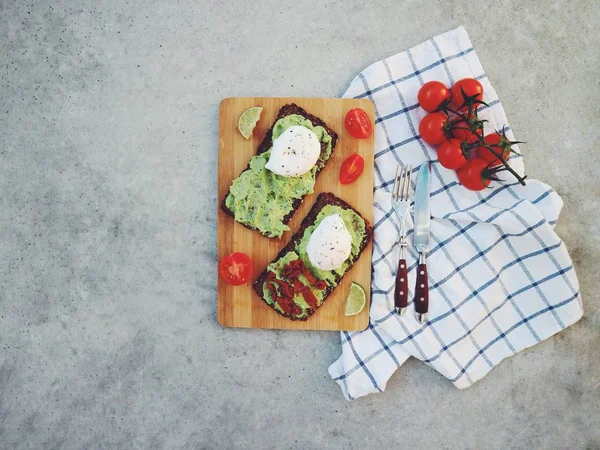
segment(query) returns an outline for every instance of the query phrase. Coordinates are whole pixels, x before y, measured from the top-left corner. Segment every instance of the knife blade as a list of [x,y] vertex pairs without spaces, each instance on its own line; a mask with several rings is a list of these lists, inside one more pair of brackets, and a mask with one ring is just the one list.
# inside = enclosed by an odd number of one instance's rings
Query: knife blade
[[416,250],[421,253],[429,251],[430,239],[430,176],[429,163],[427,162],[421,166],[418,175],[415,192],[414,221],[414,242]]
[[419,322],[423,323],[427,321],[429,300],[428,299],[429,293],[426,261],[425,256],[430,246],[430,171],[429,162],[425,162],[420,168],[415,190],[414,223],[414,243],[416,250],[420,253],[416,282],[414,303]]

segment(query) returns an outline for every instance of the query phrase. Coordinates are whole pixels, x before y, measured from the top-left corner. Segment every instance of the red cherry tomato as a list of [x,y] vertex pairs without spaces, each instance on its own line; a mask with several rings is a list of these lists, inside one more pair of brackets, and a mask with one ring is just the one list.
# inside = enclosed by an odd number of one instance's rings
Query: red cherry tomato
[[[502,157],[505,161],[510,155],[511,149],[511,145],[509,140],[503,136],[497,133],[493,133],[485,136],[484,139],[487,144],[493,147],[496,152],[502,155]],[[485,161],[492,166],[501,165],[501,161],[487,148],[483,146],[477,147],[477,157]]]
[[362,173],[364,168],[364,159],[358,154],[353,154],[344,161],[341,166],[339,178],[342,184],[347,184],[351,183],[357,179]]
[[[456,109],[462,106],[465,100],[463,96],[462,91],[468,96],[477,95],[476,99],[482,102],[483,98],[483,88],[480,82],[473,78],[465,78],[458,81],[452,86],[451,91],[452,98],[451,102],[451,106]],[[475,105],[474,109],[477,109],[477,105]]]
[[483,171],[487,166],[486,162],[478,158],[476,158],[469,161],[467,165],[464,166],[457,171],[458,177],[463,186],[470,190],[477,191],[482,190],[490,184],[490,180],[484,177]]
[[478,139],[476,134],[480,136],[483,134],[481,128],[476,128],[477,132],[475,133],[472,130],[473,127],[481,126],[482,122],[478,121],[478,119],[472,119],[472,118],[468,120],[473,124],[469,126],[469,123],[464,120],[459,120],[451,123],[449,127],[450,134],[455,138],[463,141],[476,142]]
[[439,108],[441,104],[447,101],[450,97],[450,91],[444,84],[439,81],[429,81],[421,87],[418,93],[418,103],[426,112],[434,112]]
[[451,139],[443,142],[438,148],[437,152],[439,161],[442,166],[446,168],[455,170],[460,168],[467,164],[467,159],[466,159],[462,149],[462,141],[455,139]]
[[222,259],[219,265],[219,272],[224,281],[232,285],[237,286],[245,284],[249,282],[252,276],[253,270],[253,265],[250,257],[243,253],[239,252],[234,252]]
[[350,110],[347,114],[345,118],[345,125],[348,132],[354,137],[358,139],[365,139],[369,137],[372,133],[372,125],[370,120],[366,112],[359,108],[355,108]]
[[426,115],[419,124],[419,132],[423,140],[430,145],[435,145],[439,144],[445,140],[445,128],[447,124],[447,118],[445,114],[441,112],[436,112]]
[[475,136],[473,132],[469,128],[468,122],[461,120],[460,121],[453,123],[451,127],[451,130],[453,137],[461,141],[468,141],[472,140]]

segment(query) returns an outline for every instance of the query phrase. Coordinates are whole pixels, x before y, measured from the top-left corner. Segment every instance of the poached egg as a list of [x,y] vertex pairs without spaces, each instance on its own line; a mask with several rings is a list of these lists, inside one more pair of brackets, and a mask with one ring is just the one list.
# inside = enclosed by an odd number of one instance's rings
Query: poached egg
[[291,126],[284,131],[273,143],[270,156],[265,168],[278,175],[289,177],[293,177],[300,176],[310,171],[316,163],[321,153],[321,146],[317,135],[311,130],[303,126]]
[[307,244],[306,251],[311,264],[317,268],[323,270],[334,270],[340,267],[348,258],[351,252],[352,238],[345,225],[343,220],[339,214],[334,214],[324,218],[313,232]]

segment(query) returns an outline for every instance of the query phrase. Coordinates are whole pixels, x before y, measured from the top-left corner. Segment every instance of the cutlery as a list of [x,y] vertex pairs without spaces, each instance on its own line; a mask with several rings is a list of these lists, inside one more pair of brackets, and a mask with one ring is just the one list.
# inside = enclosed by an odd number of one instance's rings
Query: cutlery
[[405,220],[409,210],[411,191],[412,165],[404,167],[399,164],[397,167],[392,190],[392,206],[400,221],[399,239],[398,244],[400,247],[400,257],[397,270],[394,297],[394,302],[397,313],[401,315],[406,313],[408,305],[408,290],[406,254],[406,249],[407,245]]
[[426,261],[426,255],[430,246],[430,172],[429,163],[427,162],[420,167],[415,189],[414,222],[414,244],[416,249],[419,253],[419,263],[417,269],[417,273],[414,302],[419,322],[423,323],[427,322],[429,298],[428,300],[429,292]]

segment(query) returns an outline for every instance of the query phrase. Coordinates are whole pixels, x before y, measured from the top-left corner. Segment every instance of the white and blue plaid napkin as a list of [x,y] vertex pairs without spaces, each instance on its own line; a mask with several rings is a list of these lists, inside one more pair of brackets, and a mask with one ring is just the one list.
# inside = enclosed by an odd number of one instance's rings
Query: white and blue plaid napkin
[[[362,332],[341,332],[343,355],[329,369],[330,375],[341,387],[346,398],[352,399],[383,390],[395,370],[411,356],[418,358],[448,378],[459,388],[468,388],[504,359],[553,335],[577,321],[583,314],[578,282],[567,248],[553,230],[563,204],[558,194],[547,185],[535,180],[528,180],[526,187],[520,185],[507,173],[506,182],[480,192],[470,192],[459,184],[455,173],[440,166],[435,150],[422,141],[418,134],[418,123],[425,113],[417,104],[417,93],[421,85],[430,80],[441,80],[448,86],[465,77],[474,77],[482,83],[488,105],[480,114],[487,120],[486,132],[508,125],[504,111],[481,65],[464,28],[460,27],[370,66],[355,78],[344,96],[371,99],[376,107],[375,136],[375,186],[372,297],[369,328]],[[393,291],[399,251],[397,245],[398,223],[390,204],[390,191],[397,163],[413,164],[415,174],[421,164],[431,160],[432,180],[431,184],[432,244],[427,260],[430,290],[429,322],[421,326],[416,319],[411,301],[407,316],[400,317],[394,313]],[[409,275],[410,299],[413,294],[417,257],[409,231]],[[523,163],[521,156],[512,156],[511,165],[522,173]],[[509,127],[507,135],[514,140]]]

